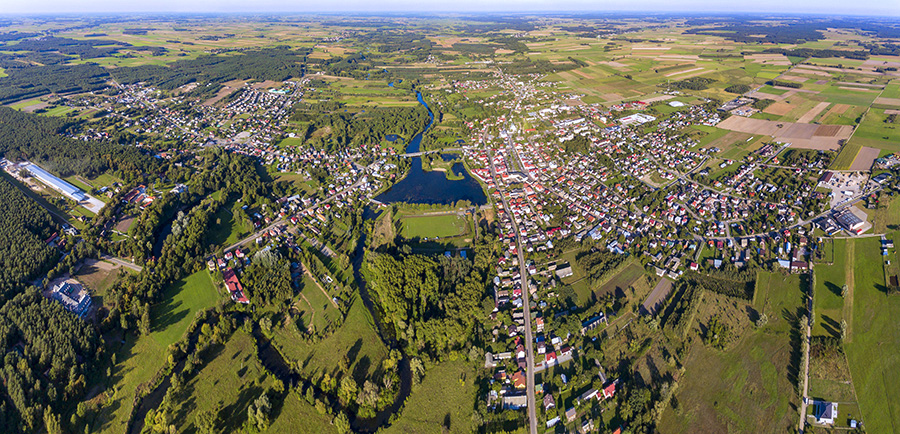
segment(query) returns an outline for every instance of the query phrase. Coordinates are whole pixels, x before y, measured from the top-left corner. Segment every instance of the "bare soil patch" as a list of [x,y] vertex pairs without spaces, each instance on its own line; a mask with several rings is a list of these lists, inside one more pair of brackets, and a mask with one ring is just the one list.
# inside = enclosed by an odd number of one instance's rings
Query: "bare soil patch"
[[768,106],[764,111],[766,113],[783,116],[790,112],[790,111],[796,106],[785,102],[777,102]]
[[878,156],[880,152],[879,148],[862,147],[851,165],[850,170],[861,171],[869,170],[871,168],[874,161]]
[[672,72],[674,73],[665,74],[666,77],[670,77],[678,75],[685,74],[697,71],[703,70],[705,68],[699,67],[695,68],[694,68],[682,71]]
[[880,104],[900,107],[900,98],[891,98],[879,97],[875,99],[875,104]]
[[798,119],[797,123],[808,123],[812,121],[819,114],[828,107],[830,103],[826,102],[821,102],[811,109]]

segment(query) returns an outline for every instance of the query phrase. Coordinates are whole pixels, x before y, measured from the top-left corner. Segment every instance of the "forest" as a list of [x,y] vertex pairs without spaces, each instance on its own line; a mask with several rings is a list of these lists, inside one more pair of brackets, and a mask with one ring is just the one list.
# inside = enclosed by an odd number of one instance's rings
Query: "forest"
[[146,82],[165,90],[173,90],[191,82],[208,83],[222,83],[233,80],[269,80],[281,82],[290,78],[301,78],[305,72],[306,51],[291,50],[288,46],[262,49],[241,51],[239,55],[232,53],[224,55],[204,55],[194,59],[179,60],[167,66],[148,65],[110,70],[111,76],[120,83],[126,84]]
[[4,399],[0,400],[0,429],[4,432],[21,432],[34,430],[44,425],[50,433],[61,432],[60,414],[64,414],[71,410],[72,402],[79,400],[87,390],[88,379],[104,362],[106,356],[99,335],[91,325],[66,311],[61,305],[44,297],[33,288],[6,303],[0,310],[0,347],[11,349],[0,362],[1,388]]
[[[416,134],[424,129],[429,119],[427,111],[424,107],[418,105],[413,107],[374,107],[355,113],[336,112],[330,113],[319,113],[316,119],[309,126],[304,136],[304,140],[312,140],[315,147],[321,144],[329,151],[381,142],[387,134],[396,134],[409,140]],[[319,104],[299,106],[292,119],[308,119],[317,114],[311,110]],[[320,130],[330,132],[328,136],[321,138],[313,138],[313,133]]]
[[142,154],[140,150],[134,147],[105,142],[83,141],[61,136],[69,126],[64,118],[46,117],[18,111],[7,107],[0,107],[0,155],[12,161],[27,159],[60,176],[67,176],[76,174],[92,178],[111,170],[126,181],[139,178],[145,173],[155,172],[159,167],[158,161],[152,157]]
[[39,273],[47,268],[59,254],[45,242],[57,229],[49,214],[4,177],[0,177],[0,201],[3,205],[0,209],[0,298],[0,304],[22,290],[26,282],[37,277]]
[[485,249],[476,249],[474,261],[443,256],[436,257],[414,254],[366,253],[367,280],[371,285],[374,297],[384,314],[384,320],[392,325],[401,343],[406,346],[408,353],[440,359],[451,351],[460,349],[471,339],[476,322],[482,312],[481,303],[486,293],[485,282],[490,262],[490,253]]

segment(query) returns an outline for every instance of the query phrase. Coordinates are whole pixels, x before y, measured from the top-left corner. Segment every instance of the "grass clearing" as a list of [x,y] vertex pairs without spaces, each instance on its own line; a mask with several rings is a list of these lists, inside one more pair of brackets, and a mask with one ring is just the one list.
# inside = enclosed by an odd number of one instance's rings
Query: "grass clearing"
[[188,276],[176,282],[167,289],[163,295],[164,302],[155,305],[151,308],[152,322],[152,329],[151,336],[164,348],[181,338],[197,312],[214,306],[220,297],[208,271],[204,269]]
[[476,397],[477,389],[475,382],[477,376],[474,368],[462,360],[441,362],[429,370],[421,384],[414,387],[400,416],[385,432],[389,434],[394,433],[430,433],[441,431],[440,426],[449,426],[449,429],[442,432],[461,433],[470,433],[474,427],[472,425],[473,401]]
[[840,239],[834,241],[834,261],[832,265],[816,264],[814,270],[816,276],[815,283],[813,305],[815,316],[815,322],[812,331],[813,335],[839,337],[841,328],[840,323],[844,318],[843,314],[844,300],[841,294],[843,285],[847,284],[848,274],[847,266],[852,263],[852,259],[849,255],[848,240]]

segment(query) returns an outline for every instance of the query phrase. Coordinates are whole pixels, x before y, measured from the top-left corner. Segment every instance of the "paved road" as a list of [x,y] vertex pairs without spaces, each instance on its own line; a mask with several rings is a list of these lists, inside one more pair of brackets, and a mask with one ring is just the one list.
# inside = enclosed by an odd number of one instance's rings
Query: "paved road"
[[429,154],[436,153],[446,153],[461,152],[463,148],[448,148],[444,149],[439,149],[427,151],[415,152],[409,153],[399,154],[399,156],[404,157],[416,157]]
[[114,263],[114,264],[126,267],[133,270],[137,272],[141,272],[144,268],[129,261],[124,260],[107,254],[103,254],[99,259],[103,260]]

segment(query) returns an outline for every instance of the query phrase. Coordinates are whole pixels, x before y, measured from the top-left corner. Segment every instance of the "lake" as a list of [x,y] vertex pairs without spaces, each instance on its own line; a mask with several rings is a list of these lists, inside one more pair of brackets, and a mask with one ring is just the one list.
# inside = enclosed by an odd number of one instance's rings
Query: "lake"
[[[462,163],[455,163],[451,169],[454,173],[462,175],[463,179],[459,180],[448,180],[445,173],[440,171],[423,171],[421,157],[413,157],[409,174],[403,179],[386,191],[374,199],[385,204],[398,202],[452,205],[461,200],[466,200],[475,205],[483,205],[487,203],[487,198],[481,186],[468,172]],[[434,119],[433,113],[425,102],[420,92],[416,91],[417,99],[428,111],[430,119],[425,129],[413,137],[406,148],[406,153],[414,153],[419,151],[423,135],[432,126]]]

